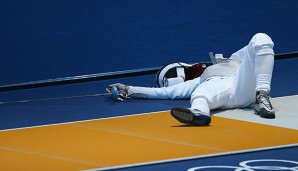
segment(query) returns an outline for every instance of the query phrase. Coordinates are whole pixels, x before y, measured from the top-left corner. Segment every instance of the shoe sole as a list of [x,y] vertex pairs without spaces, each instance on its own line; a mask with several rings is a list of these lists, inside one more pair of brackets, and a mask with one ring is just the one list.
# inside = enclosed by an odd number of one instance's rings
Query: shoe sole
[[171,115],[176,119],[181,122],[186,124],[190,123],[193,119],[193,114],[188,109],[180,108],[173,108],[171,111]]
[[198,116],[194,116],[194,115],[189,109],[183,108],[173,108],[171,111],[171,115],[177,120],[182,123],[190,125],[194,125],[203,126],[209,125],[211,121],[211,117],[202,114]]

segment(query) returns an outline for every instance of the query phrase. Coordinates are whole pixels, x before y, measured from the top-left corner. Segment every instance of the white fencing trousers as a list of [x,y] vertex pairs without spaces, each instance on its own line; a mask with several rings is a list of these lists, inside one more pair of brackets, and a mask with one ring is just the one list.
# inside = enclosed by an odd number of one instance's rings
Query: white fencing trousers
[[271,79],[274,60],[273,43],[270,37],[263,33],[255,34],[248,45],[233,54],[229,59],[241,61],[241,63],[236,73],[229,77],[213,77],[200,84],[200,77],[198,78],[181,83],[168,87],[156,88],[140,87],[130,86],[131,92],[137,93],[132,95],[138,98],[138,94],[144,94],[139,97],[143,98],[145,93],[146,94],[145,98],[154,99],[185,99],[190,98],[191,105],[191,109],[199,110],[206,114],[210,114],[210,110],[215,109],[237,108],[246,107],[255,101],[256,89],[257,89],[256,84],[261,89],[265,89],[270,90]]

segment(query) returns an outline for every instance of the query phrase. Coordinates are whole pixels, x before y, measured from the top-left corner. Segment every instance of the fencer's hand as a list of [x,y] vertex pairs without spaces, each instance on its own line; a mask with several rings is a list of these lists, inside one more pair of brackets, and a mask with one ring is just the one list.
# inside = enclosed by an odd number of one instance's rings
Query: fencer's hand
[[127,87],[126,85],[120,83],[110,84],[106,89],[106,92],[111,94],[112,98],[117,101],[123,101],[129,98],[128,96]]
[[125,91],[126,89],[126,85],[119,83],[114,83],[116,84],[112,84],[107,87],[106,90],[107,93],[111,93],[112,87],[116,87],[118,90],[122,90]]

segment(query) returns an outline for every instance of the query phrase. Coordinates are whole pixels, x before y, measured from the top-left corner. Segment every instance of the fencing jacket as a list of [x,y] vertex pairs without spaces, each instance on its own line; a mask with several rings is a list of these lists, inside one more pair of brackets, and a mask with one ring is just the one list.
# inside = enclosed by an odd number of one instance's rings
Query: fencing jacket
[[240,65],[240,62],[234,60],[228,59],[221,62],[210,66],[205,70],[201,76],[200,82],[202,83],[203,82],[213,77],[227,77],[231,76],[236,72]]

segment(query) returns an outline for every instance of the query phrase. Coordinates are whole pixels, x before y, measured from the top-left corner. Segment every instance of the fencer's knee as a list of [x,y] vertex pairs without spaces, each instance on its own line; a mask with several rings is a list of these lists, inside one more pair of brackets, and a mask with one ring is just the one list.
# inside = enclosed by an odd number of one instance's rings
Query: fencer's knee
[[270,54],[274,55],[274,51],[273,50],[274,44],[272,40],[267,34],[263,33],[258,33],[254,35],[251,40],[250,43],[252,50],[256,55],[261,55]]
[[272,37],[270,37],[265,33],[259,33],[255,34],[252,38],[252,41],[256,44],[254,45],[258,45],[260,46],[266,44],[273,44],[273,42],[271,38]]

